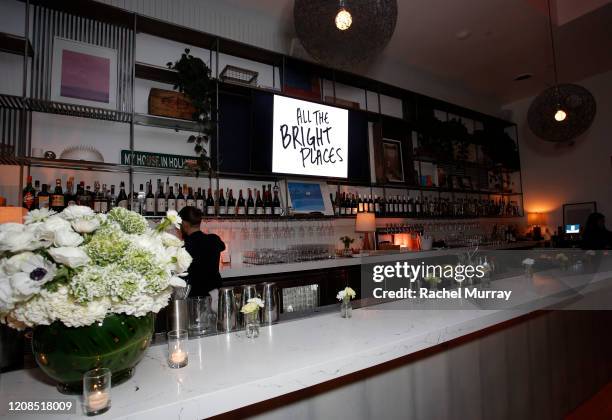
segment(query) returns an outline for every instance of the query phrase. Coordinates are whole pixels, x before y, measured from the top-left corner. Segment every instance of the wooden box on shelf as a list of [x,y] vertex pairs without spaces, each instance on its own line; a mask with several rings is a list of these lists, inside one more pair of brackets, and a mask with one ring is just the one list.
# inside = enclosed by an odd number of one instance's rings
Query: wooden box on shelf
[[185,94],[175,91],[152,88],[149,95],[148,102],[148,113],[152,115],[190,120],[192,120],[196,110],[189,99]]

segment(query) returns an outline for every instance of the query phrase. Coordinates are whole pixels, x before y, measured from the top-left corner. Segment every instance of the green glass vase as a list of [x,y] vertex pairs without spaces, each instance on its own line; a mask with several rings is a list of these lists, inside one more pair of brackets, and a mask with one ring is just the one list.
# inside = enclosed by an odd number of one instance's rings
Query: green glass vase
[[34,327],[32,338],[32,350],[37,363],[44,373],[56,381],[58,390],[63,393],[82,393],[82,377],[85,372],[102,366],[111,370],[113,386],[131,378],[136,365],[141,361],[151,341],[154,322],[154,314],[138,317],[121,314],[113,314],[107,316],[102,322],[83,327],[68,327],[59,321],[47,326]]

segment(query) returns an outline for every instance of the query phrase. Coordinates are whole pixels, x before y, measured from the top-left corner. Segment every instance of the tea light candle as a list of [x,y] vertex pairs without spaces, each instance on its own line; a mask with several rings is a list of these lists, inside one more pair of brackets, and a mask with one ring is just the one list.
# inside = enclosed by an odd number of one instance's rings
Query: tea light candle
[[95,412],[103,409],[107,407],[109,400],[109,396],[107,392],[103,391],[97,391],[87,396],[87,404],[89,411]]
[[175,364],[179,365],[183,363],[184,363],[187,357],[187,353],[179,349],[171,353],[170,360],[173,364]]

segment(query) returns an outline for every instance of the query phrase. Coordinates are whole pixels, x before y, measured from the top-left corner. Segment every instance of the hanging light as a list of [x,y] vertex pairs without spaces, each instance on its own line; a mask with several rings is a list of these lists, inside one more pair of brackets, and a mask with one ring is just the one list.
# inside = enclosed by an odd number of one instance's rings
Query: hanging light
[[548,23],[553,63],[554,85],[544,90],[532,102],[527,113],[527,122],[532,132],[543,140],[560,143],[570,141],[582,134],[592,125],[596,112],[596,105],[594,97],[588,90],[581,86],[573,84],[559,84],[556,52],[551,9],[551,0],[547,0],[548,12]]
[[352,16],[349,10],[346,8],[344,0],[340,0],[339,9],[335,17],[335,24],[337,28],[341,31],[347,30],[351,27],[352,23]]

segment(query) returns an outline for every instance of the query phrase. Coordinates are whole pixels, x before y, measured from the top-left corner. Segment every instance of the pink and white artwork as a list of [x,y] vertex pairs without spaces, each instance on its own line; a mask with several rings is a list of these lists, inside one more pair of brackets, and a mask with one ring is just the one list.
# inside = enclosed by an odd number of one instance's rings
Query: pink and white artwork
[[110,59],[93,55],[81,53],[69,50],[62,50],[62,64],[61,85],[60,92],[63,97],[68,97],[108,103],[110,98]]
[[52,75],[51,100],[59,102],[112,109],[116,109],[117,63],[117,54],[116,50],[57,37],[54,40],[53,52]]

